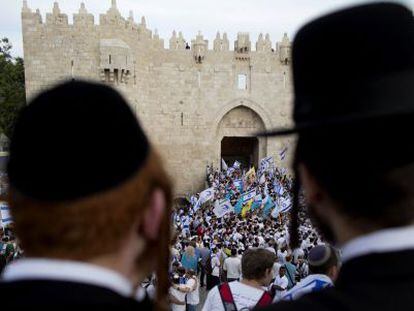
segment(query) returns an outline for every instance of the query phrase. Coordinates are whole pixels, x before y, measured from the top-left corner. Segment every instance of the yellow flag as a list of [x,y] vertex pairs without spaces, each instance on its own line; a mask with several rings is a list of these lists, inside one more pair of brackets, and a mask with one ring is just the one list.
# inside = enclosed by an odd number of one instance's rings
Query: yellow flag
[[246,173],[245,178],[247,182],[251,183],[255,180],[256,176],[255,168],[253,167]]
[[247,202],[245,206],[243,208],[241,214],[242,217],[245,218],[248,211],[249,212],[251,210],[252,202],[253,204],[253,199],[251,199],[251,200]]

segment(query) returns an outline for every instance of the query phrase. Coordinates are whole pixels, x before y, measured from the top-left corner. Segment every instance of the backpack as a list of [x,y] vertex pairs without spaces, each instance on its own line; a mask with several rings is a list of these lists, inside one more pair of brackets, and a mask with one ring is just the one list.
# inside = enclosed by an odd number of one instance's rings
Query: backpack
[[[225,311],[237,311],[237,308],[235,304],[234,299],[229,285],[226,281],[226,283],[222,283],[218,288],[223,305]],[[269,293],[265,291],[257,303],[254,308],[262,308],[267,306],[271,304],[273,300],[273,296]]]

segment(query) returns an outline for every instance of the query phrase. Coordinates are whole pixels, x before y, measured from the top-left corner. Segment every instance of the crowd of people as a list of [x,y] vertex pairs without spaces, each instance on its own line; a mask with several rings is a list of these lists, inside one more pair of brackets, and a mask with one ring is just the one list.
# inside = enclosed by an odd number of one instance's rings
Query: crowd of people
[[[275,167],[273,158],[262,159],[258,173],[255,169],[245,170],[237,161],[229,168],[223,160],[222,169],[207,168],[207,190],[189,197],[186,206],[177,206],[173,215],[173,222],[176,233],[171,249],[171,270],[170,275],[172,284],[170,295],[173,310],[194,310],[199,304],[204,303],[203,310],[222,310],[226,303],[234,304],[238,310],[265,304],[284,299],[288,300],[298,297],[300,293],[331,286],[336,274],[328,271],[338,264],[336,250],[325,244],[304,211],[300,212],[300,235],[302,243],[299,248],[291,249],[289,238],[289,210],[291,206],[292,180],[286,170]],[[209,293],[205,302],[200,301],[200,288],[204,288]],[[309,262],[310,255],[313,250],[317,259]],[[234,298],[226,302],[224,296]],[[316,272],[317,276],[309,277]],[[153,286],[147,283],[151,290]],[[303,286],[307,289],[297,289]]]
[[12,223],[0,227],[0,275],[7,265],[14,260],[19,258],[23,256],[23,252],[20,247],[15,235],[14,231],[14,227]]

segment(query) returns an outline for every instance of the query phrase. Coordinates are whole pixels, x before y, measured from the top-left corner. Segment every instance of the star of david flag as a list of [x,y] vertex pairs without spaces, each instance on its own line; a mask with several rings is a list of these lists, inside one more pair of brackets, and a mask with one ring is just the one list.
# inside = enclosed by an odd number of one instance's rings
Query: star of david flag
[[245,193],[242,195],[243,205],[245,204],[256,196],[256,190],[254,189],[250,191],[246,193]]
[[283,213],[287,212],[291,209],[292,205],[292,203],[291,198],[287,197],[281,197],[280,200],[280,212]]
[[274,165],[274,158],[272,156],[268,156],[270,157],[263,158],[260,163],[260,172],[262,173],[267,170],[273,167]]
[[275,179],[274,184],[274,189],[277,195],[282,196],[285,192],[284,188],[279,180]]

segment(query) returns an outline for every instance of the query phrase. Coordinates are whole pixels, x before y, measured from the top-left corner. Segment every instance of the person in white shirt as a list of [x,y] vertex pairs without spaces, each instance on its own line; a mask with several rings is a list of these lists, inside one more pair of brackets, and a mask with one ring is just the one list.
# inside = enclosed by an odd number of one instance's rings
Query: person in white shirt
[[235,281],[239,279],[241,275],[241,259],[237,257],[237,251],[235,248],[231,249],[231,257],[226,258],[224,261],[223,266],[223,270],[226,272],[227,282],[230,282]]
[[187,289],[188,287],[187,298],[187,311],[196,311],[196,309],[200,301],[199,293],[200,293],[199,289],[200,285],[200,283],[194,270],[189,270],[187,274],[188,280],[186,284]]
[[288,286],[288,280],[286,276],[286,268],[282,265],[279,269],[279,273],[276,277],[273,284],[271,290],[275,293],[274,298],[274,302],[280,301],[285,294]]
[[211,274],[210,281],[207,288],[208,290],[217,285],[220,283],[220,269],[221,265],[219,256],[219,252],[218,248],[214,248],[213,253],[211,256]]
[[230,295],[232,301],[226,301],[227,304],[233,305],[234,310],[250,309],[257,306],[264,307],[272,302],[272,296],[266,291],[266,287],[270,284],[273,274],[272,270],[275,259],[275,255],[265,249],[258,248],[247,250],[243,255],[241,264],[243,279],[240,281],[236,281],[229,283],[224,283],[219,286],[214,287],[209,293],[202,310],[205,311],[225,311],[223,304],[223,292],[227,291]]
[[169,291],[170,295],[169,294],[170,301],[171,311],[186,311],[186,292],[179,289],[180,280],[180,276],[177,274],[173,276],[172,280],[172,284]]

